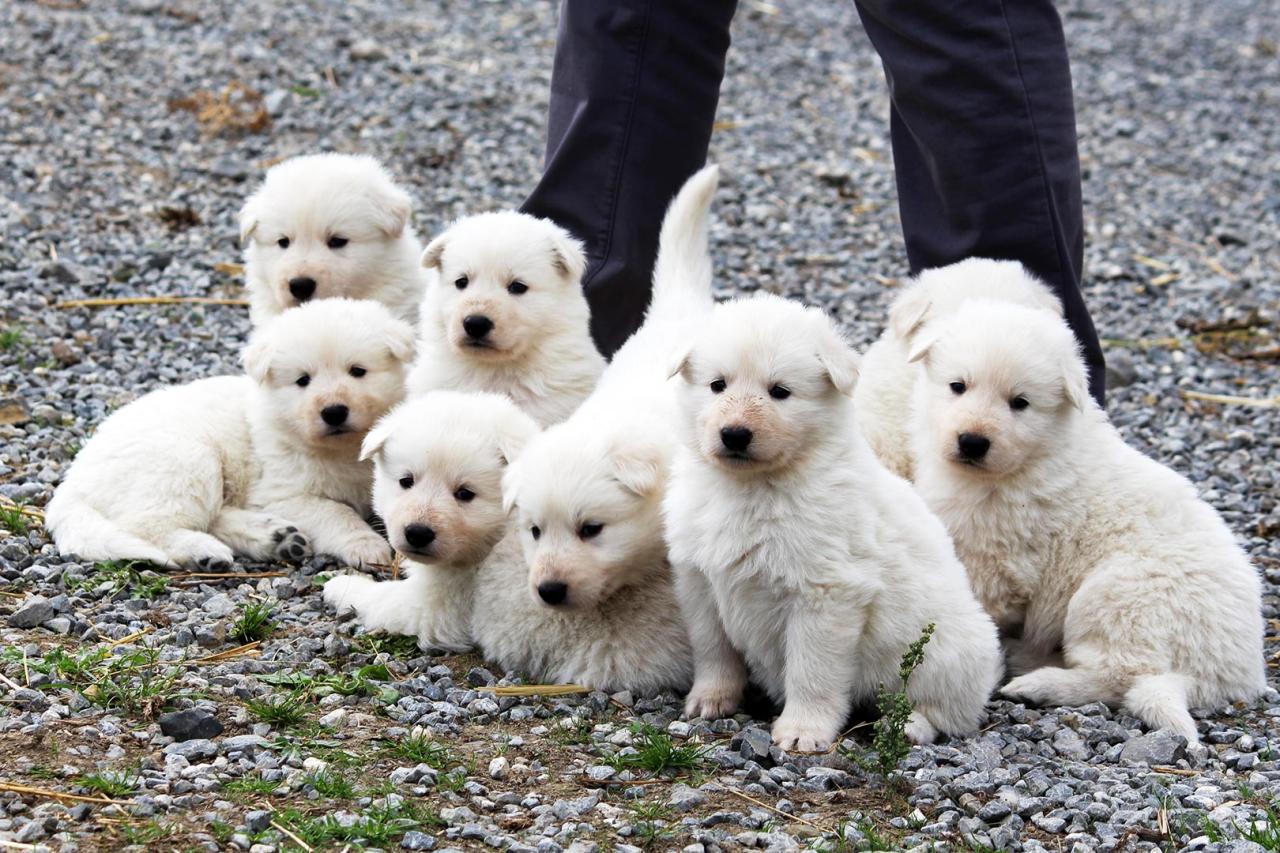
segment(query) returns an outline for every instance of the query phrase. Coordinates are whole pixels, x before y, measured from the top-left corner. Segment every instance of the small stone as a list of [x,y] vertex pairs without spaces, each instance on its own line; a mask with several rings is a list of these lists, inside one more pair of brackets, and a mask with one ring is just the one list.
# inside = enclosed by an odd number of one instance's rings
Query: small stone
[[701,791],[684,784],[675,784],[669,792],[668,804],[677,812],[688,811],[705,803],[707,798]]
[[379,43],[371,39],[361,39],[350,46],[349,53],[351,59],[358,61],[374,61],[384,59],[388,56],[386,49]]
[[1169,730],[1162,729],[1139,737],[1134,738],[1126,742],[1120,754],[1120,760],[1152,765],[1165,765],[1172,764],[1184,756],[1186,752],[1187,742],[1186,738]]
[[270,826],[271,820],[271,812],[263,810],[256,810],[245,813],[245,826],[252,832],[256,833],[265,831]]
[[400,843],[400,848],[408,850],[433,850],[436,846],[437,842],[435,837],[419,831],[414,830],[405,833]]
[[223,733],[224,727],[213,713],[203,709],[194,708],[190,709],[162,714],[157,721],[163,734],[180,742],[196,739],[207,739],[215,737]]
[[214,617],[226,617],[236,611],[236,605],[226,593],[218,593],[207,599],[201,607],[205,612]]
[[497,756],[489,762],[488,770],[488,774],[492,779],[499,780],[506,778],[509,770],[509,762],[507,758],[503,756]]
[[327,728],[334,729],[341,727],[345,722],[347,718],[347,712],[345,708],[338,708],[320,717],[319,724]]
[[33,628],[54,617],[55,610],[45,597],[37,595],[29,598],[15,611],[9,617],[8,622],[11,627],[26,629]]
[[772,744],[772,738],[769,732],[758,728],[749,728],[744,730],[732,740],[737,741],[739,750],[743,758],[759,762],[769,757]]
[[1137,369],[1133,357],[1128,351],[1121,349],[1109,350],[1105,355],[1106,366],[1105,371],[1106,385],[1108,389],[1118,389],[1132,384],[1137,378]]
[[51,353],[56,360],[63,366],[70,366],[78,363],[81,359],[80,354],[69,344],[63,340],[56,340],[51,347]]

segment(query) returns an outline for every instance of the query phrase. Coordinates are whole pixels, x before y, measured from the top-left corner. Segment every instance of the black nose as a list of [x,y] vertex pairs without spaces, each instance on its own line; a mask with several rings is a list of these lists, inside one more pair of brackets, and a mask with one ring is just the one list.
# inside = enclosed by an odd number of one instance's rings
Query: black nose
[[490,333],[494,327],[493,321],[488,317],[481,315],[469,315],[463,319],[463,326],[466,333],[469,337],[477,340],[482,339]]
[[721,440],[725,448],[737,452],[745,451],[752,441],[753,435],[752,431],[745,427],[733,426],[731,427],[723,427],[720,431]]
[[406,540],[411,547],[418,548],[422,548],[431,544],[436,537],[436,533],[431,527],[420,524],[410,524],[405,527],[403,532]]
[[964,459],[976,461],[982,459],[989,450],[991,443],[989,439],[982,435],[971,433],[961,433],[957,440],[959,452]]
[[347,419],[349,412],[348,406],[342,405],[332,405],[326,407],[321,410],[321,417],[324,422],[332,426],[338,426],[344,423]]
[[309,277],[297,277],[289,280],[289,289],[294,298],[300,302],[305,302],[312,298],[316,289],[316,284],[315,280]]
[[546,603],[550,605],[558,605],[564,603],[567,597],[567,586],[564,582],[550,581],[542,583],[538,587],[538,593],[540,598]]

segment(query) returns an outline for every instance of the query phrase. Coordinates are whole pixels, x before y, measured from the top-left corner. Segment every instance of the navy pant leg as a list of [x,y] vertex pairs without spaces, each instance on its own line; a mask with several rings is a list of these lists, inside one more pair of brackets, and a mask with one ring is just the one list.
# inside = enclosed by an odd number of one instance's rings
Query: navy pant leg
[[551,219],[585,242],[589,262],[583,285],[591,308],[592,337],[603,354],[610,356],[640,324],[648,304],[661,220],[667,206],[685,180],[705,163],[724,69],[736,0],[562,0],[552,79],[544,176],[522,207],[526,212]]
[[901,217],[911,271],[948,264],[972,256],[1019,260],[1053,288],[1064,304],[1066,317],[1083,348],[1093,396],[1102,404],[1105,378],[1102,350],[1080,290],[1083,247],[1081,184],[1070,73],[1062,24],[1051,0],[856,0],[858,11],[883,64],[891,95],[891,130]]

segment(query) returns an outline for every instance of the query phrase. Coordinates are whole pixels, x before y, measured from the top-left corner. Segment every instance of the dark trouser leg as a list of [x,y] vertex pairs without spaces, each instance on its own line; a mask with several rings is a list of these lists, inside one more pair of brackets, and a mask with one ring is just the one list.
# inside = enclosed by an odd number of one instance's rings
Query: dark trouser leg
[[1050,0],[855,0],[865,28],[882,59],[892,98],[891,129],[901,216],[912,271],[949,264],[969,256],[1019,260],[1054,289],[1065,306],[1066,316],[1084,350],[1093,396],[1102,404],[1105,375],[1101,349],[1080,290],[1083,244],[1081,189],[1070,72],[1061,21]]
[[705,163],[730,38],[729,29],[737,0],[562,0],[552,81],[545,173],[522,209],[553,220],[586,243],[589,265],[583,282],[591,310],[593,338],[603,353],[610,356],[640,324],[648,304],[660,225],[666,207],[685,180]]

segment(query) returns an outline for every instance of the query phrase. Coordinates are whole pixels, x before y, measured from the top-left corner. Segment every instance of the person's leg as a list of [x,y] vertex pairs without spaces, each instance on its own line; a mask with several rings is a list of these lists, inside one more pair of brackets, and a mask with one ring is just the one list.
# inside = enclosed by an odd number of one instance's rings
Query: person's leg
[[600,350],[609,357],[640,324],[648,304],[659,230],[664,210],[684,181],[705,163],[729,42],[729,29],[737,0],[563,0],[552,77],[545,172],[522,208],[527,213],[551,219],[585,242],[589,262],[583,283],[591,309],[592,336]]
[[1064,304],[1067,319],[1084,349],[1093,397],[1103,403],[1105,372],[1100,345],[1080,290],[1083,247],[1081,184],[1070,73],[1062,24],[1051,0],[855,0],[866,30],[882,60],[891,91],[891,129],[901,217],[912,273],[975,256],[1019,260],[1054,289]]

